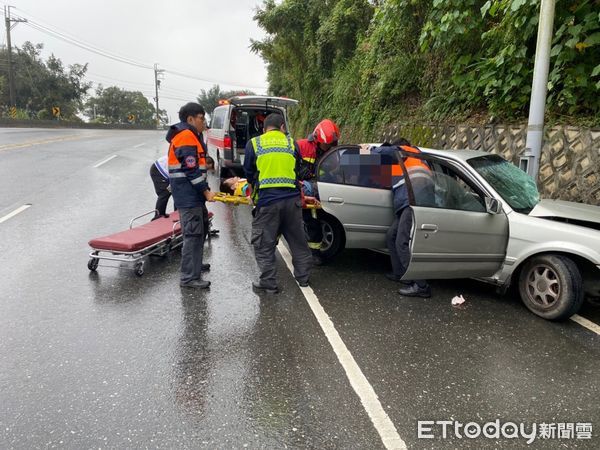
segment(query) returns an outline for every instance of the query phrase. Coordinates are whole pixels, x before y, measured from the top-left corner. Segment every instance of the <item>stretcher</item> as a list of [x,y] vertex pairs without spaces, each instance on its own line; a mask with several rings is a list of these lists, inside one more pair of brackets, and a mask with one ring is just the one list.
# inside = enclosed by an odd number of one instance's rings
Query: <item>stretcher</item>
[[251,202],[250,198],[246,196],[238,196],[225,193],[221,192],[216,192],[213,200],[218,201],[223,203],[236,205],[243,204],[249,205]]
[[[137,276],[143,276],[145,259],[151,255],[164,256],[172,250],[182,245],[183,241],[178,211],[172,212],[168,218],[162,217],[144,224],[134,226],[134,222],[157,211],[152,210],[130,220],[129,229],[106,236],[90,240],[89,244],[92,249],[89,255],[88,267],[89,271],[96,271],[99,265],[100,260],[113,261],[125,264],[132,269]],[[219,230],[212,230],[213,213],[209,212],[209,225],[208,236],[216,234]]]
[[[216,192],[214,199],[219,202],[236,205],[243,204],[248,205],[252,203],[250,197],[244,196],[238,196],[221,192]],[[314,197],[302,195],[301,197],[302,205],[302,209],[309,209],[313,210],[317,209],[321,209],[321,205],[319,201]]]

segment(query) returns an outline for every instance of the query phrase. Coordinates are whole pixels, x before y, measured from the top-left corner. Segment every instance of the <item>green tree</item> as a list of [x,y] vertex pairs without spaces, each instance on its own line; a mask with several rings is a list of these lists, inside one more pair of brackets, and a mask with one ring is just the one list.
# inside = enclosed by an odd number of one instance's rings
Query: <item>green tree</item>
[[[35,45],[26,41],[21,48],[16,50],[13,55],[17,107],[28,112],[30,115],[42,118],[50,118],[54,106],[60,107],[62,117],[71,120],[76,120],[76,113],[81,109],[83,100],[91,84],[84,81],[87,65],[75,64],[65,68],[61,60],[52,55],[44,62],[40,56],[43,44]],[[0,101],[5,105],[9,104],[9,95],[7,83],[0,91]],[[8,79],[8,67],[0,64],[0,78]],[[7,60],[7,50],[3,49],[0,53],[0,60]]]
[[252,41],[251,49],[260,54],[267,63],[270,92],[276,95],[283,95],[301,100],[300,106],[292,112],[292,121],[296,135],[301,135],[316,124],[321,117],[331,114],[330,102],[333,97],[335,88],[334,84],[335,72],[344,69],[354,55],[357,44],[368,27],[373,13],[373,6],[366,0],[284,0],[280,2],[266,0],[255,16],[255,20],[267,33],[266,38],[260,41]]
[[[341,123],[343,139],[375,139],[382,127],[393,122],[476,119],[484,122],[491,114],[502,120],[525,120],[528,110],[535,54],[540,0],[384,0],[372,1],[350,0],[265,0],[254,17],[258,25],[266,31],[266,39],[252,42],[251,48],[263,57],[267,65],[270,93],[297,98],[302,103],[292,116],[293,131],[298,135],[311,128],[320,118],[329,117]],[[557,122],[597,124],[600,113],[600,0],[567,0],[557,3],[550,66],[547,112]]]
[[[130,119],[133,115],[133,123],[152,126],[156,123],[155,108],[141,92],[137,91],[128,91],[115,86],[107,87],[99,86],[96,90],[96,95],[90,98],[86,103],[84,112],[86,116],[97,122],[111,124],[124,124],[132,122]],[[165,123],[166,111],[160,110],[161,122]]]
[[219,85],[217,84],[206,90],[202,89],[200,94],[197,98],[198,103],[200,103],[204,108],[206,112],[210,115],[213,111],[219,104],[219,100],[226,99],[239,95],[255,95],[253,91],[247,90],[238,90],[222,91]]

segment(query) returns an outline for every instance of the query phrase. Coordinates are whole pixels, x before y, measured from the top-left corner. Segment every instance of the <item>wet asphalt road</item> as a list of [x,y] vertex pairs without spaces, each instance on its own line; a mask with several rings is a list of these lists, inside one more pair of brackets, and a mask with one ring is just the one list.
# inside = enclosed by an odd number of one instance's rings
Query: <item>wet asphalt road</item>
[[[210,292],[191,292],[178,288],[178,254],[149,259],[143,278],[135,277],[130,270],[101,267],[93,274],[87,268],[88,240],[127,228],[130,218],[153,208],[155,197],[148,171],[153,160],[167,151],[162,131],[38,130],[0,129],[0,218],[27,202],[32,207],[0,224],[0,448],[383,448],[383,443],[296,283],[280,258],[281,294],[258,296],[248,288],[257,271],[249,241],[250,212],[245,206],[210,205],[220,236],[207,243],[206,260],[212,264]],[[439,439],[417,439],[417,420],[501,421],[549,423],[592,422],[593,440],[537,440],[531,448],[600,447],[600,337],[573,322],[553,323],[536,318],[512,295],[500,296],[489,286],[468,280],[433,281],[434,296],[430,299],[401,298],[396,292],[398,286],[382,277],[389,268],[388,257],[368,251],[346,251],[332,263],[314,270],[312,288],[408,448],[523,448],[524,439]],[[580,315],[600,324],[600,306],[587,305]],[[450,307],[451,297],[463,293],[468,303],[461,309]],[[95,168],[112,155],[118,156]]]

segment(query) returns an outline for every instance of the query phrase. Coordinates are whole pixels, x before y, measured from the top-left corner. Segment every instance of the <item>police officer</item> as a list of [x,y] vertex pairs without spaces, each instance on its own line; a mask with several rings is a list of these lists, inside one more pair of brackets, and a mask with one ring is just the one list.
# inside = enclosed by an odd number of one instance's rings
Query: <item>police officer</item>
[[259,281],[252,283],[254,289],[271,293],[279,292],[277,285],[275,252],[279,233],[283,235],[291,251],[295,277],[301,287],[308,286],[311,264],[311,255],[303,228],[300,192],[297,171],[300,159],[297,147],[293,141],[286,133],[285,121],[281,114],[272,113],[266,117],[264,124],[264,134],[251,139],[246,146],[245,151],[244,170],[248,181],[252,184],[256,207],[253,212],[252,234],[251,239],[260,273]]
[[170,145],[168,155],[168,165],[170,184],[175,206],[179,211],[183,237],[181,269],[181,279],[180,283],[182,287],[199,288],[203,289],[210,287],[210,282],[202,280],[201,273],[209,269],[209,265],[203,263],[203,248],[205,236],[204,221],[205,201],[214,201],[214,194],[210,190],[207,183],[206,148],[202,137],[202,133],[206,126],[204,109],[200,104],[191,102],[183,106],[179,112],[180,123],[171,126],[166,138]]

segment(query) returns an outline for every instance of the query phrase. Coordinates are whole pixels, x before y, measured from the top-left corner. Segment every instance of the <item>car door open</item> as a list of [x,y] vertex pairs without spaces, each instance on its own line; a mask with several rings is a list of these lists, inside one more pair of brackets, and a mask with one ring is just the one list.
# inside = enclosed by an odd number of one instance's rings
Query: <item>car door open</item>
[[416,189],[419,180],[413,179],[408,171],[408,186],[411,191],[411,206],[413,214],[413,225],[411,247],[411,258],[409,267],[403,279],[490,277],[501,268],[505,258],[508,239],[508,220],[504,212],[498,210],[497,205],[486,192],[471,179],[459,165],[430,157],[423,159],[432,170],[429,191]]

